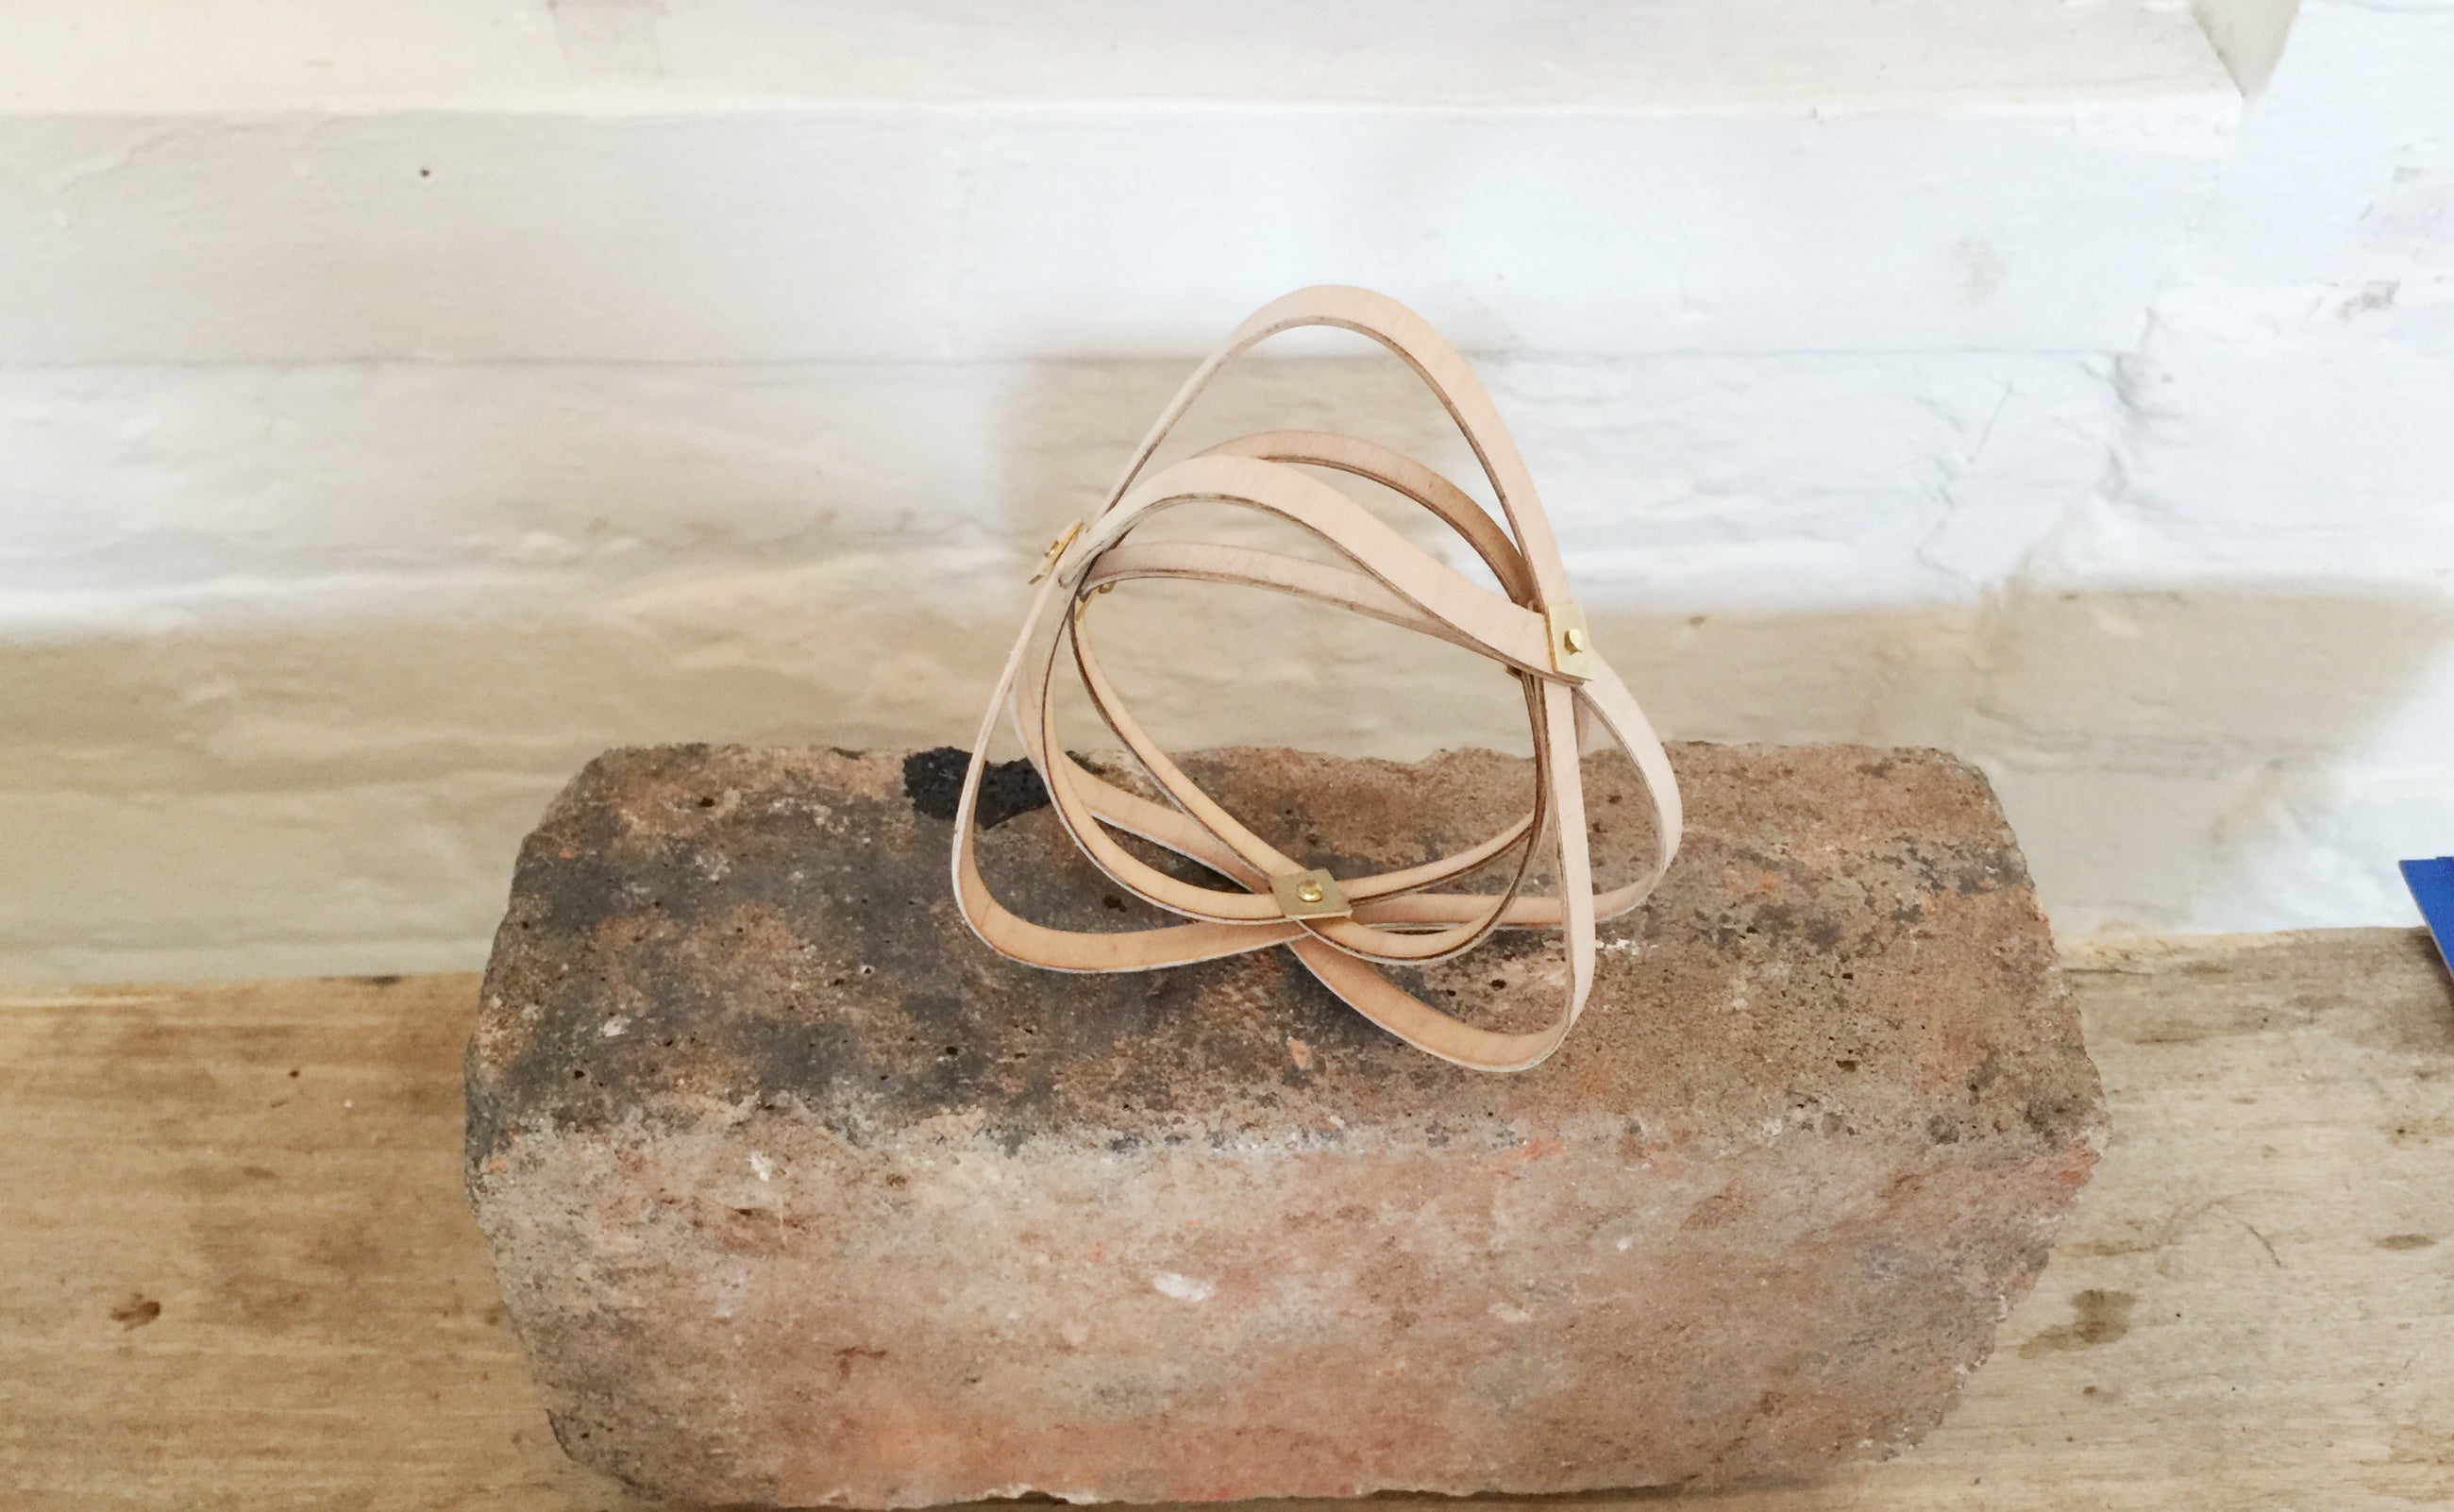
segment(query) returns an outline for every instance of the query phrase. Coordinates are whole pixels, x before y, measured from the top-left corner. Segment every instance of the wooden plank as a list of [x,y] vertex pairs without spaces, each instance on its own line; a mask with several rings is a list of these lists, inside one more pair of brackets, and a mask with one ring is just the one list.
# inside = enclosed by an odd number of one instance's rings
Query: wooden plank
[[[0,1508],[469,1508],[521,1512],[647,1512],[651,1505],[568,1465],[545,1430],[460,1195],[458,1064],[473,978],[319,980],[0,998]],[[2380,930],[2081,947],[2067,958],[2115,1119],[2111,1147],[2051,1266],[1945,1425],[1911,1455],[1825,1483],[1704,1498],[1723,1512],[1881,1509],[2402,1507],[2454,1499],[2454,990],[2419,934]]]
[[0,1008],[0,1486],[8,1508],[618,1507],[561,1458],[535,1405],[460,1189],[458,1057],[475,1001],[474,977],[318,980],[15,998]]

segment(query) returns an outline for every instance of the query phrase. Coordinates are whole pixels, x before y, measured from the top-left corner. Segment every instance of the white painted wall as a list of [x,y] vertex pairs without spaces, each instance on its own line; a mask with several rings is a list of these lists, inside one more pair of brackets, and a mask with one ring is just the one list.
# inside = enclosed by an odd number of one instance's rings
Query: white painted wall
[[2454,6],[2407,0],[2303,0],[2287,47],[2246,121],[2215,194],[2118,375],[2123,425],[2102,486],[2039,543],[2024,577],[2042,586],[2150,585],[2190,603],[2234,605],[2246,618],[2229,679],[2175,684],[2140,711],[2153,722],[2119,736],[2124,754],[2081,745],[2033,764],[2076,791],[2102,767],[2133,772],[2139,841],[2170,855],[2163,886],[2089,884],[2120,916],[2206,929],[2417,919],[2389,863],[2394,857],[2454,853]]
[[[1101,485],[1196,353],[1261,298],[1321,277],[1378,284],[1471,345],[1541,479],[1602,642],[1673,735],[1941,743],[1995,774],[2062,928],[2229,928],[2405,918],[2392,857],[2454,845],[2454,10],[2309,0],[2265,93],[2246,108],[2188,9],[2146,0],[1730,0],[1711,6],[1509,0],[1217,7],[472,0],[335,7],[264,0],[200,9],[0,6],[0,977],[118,977],[467,966],[482,958],[517,838],[568,771],[608,743],[694,738],[907,744],[964,739],[1040,544]],[[1177,670],[1119,662],[1172,741],[1285,740],[1395,754],[1512,736],[1504,684],[1390,636],[1274,616],[1231,658],[1219,630],[1254,606],[1191,593],[1137,610]],[[1202,437],[1288,422],[1351,428],[1455,462],[1437,412],[1390,364],[1329,343],[1254,368],[1196,419]],[[2254,78],[2282,18],[2247,0],[2209,15],[2233,67]]]

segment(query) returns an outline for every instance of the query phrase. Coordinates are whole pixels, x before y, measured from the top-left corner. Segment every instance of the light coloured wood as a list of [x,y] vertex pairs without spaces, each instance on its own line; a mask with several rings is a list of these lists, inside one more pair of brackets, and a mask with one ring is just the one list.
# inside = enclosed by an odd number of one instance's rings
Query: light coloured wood
[[[965,921],[993,950],[1044,969],[1102,972],[1161,969],[1282,943],[1331,992],[1390,1034],[1445,1060],[1491,1073],[1529,1070],[1550,1057],[1580,1016],[1595,977],[1597,921],[1636,908],[1660,880],[1680,842],[1681,810],[1676,778],[1655,731],[1615,673],[1591,646],[1536,488],[1501,417],[1462,355],[1417,312],[1369,289],[1321,284],[1280,296],[1246,318],[1185,380],[1143,438],[1087,531],[1076,521],[1053,542],[1034,581],[1040,585],[988,702],[954,817],[953,892]],[[1534,750],[1535,809],[1513,829],[1454,855],[1398,873],[1335,879],[1277,850],[1204,794],[1131,716],[1091,653],[1085,621],[1096,595],[1142,575],[1237,583],[1355,610],[1471,650],[1504,665],[1522,684]],[[1373,444],[1332,433],[1268,432],[1237,438],[1142,478],[1158,449],[1220,370],[1270,336],[1307,327],[1339,328],[1372,339],[1407,363],[1458,427],[1499,502],[1499,520],[1436,471]],[[1085,932],[1055,930],[1012,914],[996,899],[976,867],[975,813],[999,717],[1008,716],[1061,822],[1088,857],[1119,887],[1187,922],[1159,929]],[[1559,929],[1562,934],[1568,977],[1560,1015],[1544,1030],[1508,1034],[1468,1024],[1414,997],[1371,968],[1448,958],[1471,950],[1501,927]],[[1635,880],[1599,892],[1592,878],[1579,755],[1582,734],[1599,726],[1637,766],[1652,809],[1655,863]],[[1272,513],[1308,532],[1360,573],[1217,544],[1128,546],[1129,534],[1152,514],[1200,501]],[[1049,684],[1068,649],[1091,703],[1173,809],[1107,783],[1072,757],[1057,734]],[[1495,595],[1412,543],[1346,495],[1288,465],[1302,462],[1374,480],[1427,510],[1465,539],[1503,587]],[[1240,892],[1185,882],[1141,860],[1107,832],[1112,827],[1177,852],[1240,884]],[[1497,893],[1428,893],[1513,848],[1517,862]],[[1521,894],[1539,848],[1556,854],[1556,889],[1548,897]],[[1063,589],[1054,635],[1041,632]]]
[[474,977],[289,981],[194,989],[82,993],[0,1000],[0,1507],[108,1512],[136,1508],[610,1508],[623,1505],[562,1459],[536,1406],[461,1191],[459,1058],[475,1005]]
[[2113,1136],[2040,1284],[2002,1327],[1999,1348],[1941,1428],[1912,1455],[1822,1488],[1729,1498],[1721,1512],[1898,1512],[1907,1509],[2359,1509],[2441,1505],[2454,1500],[2454,991],[2420,933],[2378,929],[2192,940],[2071,951],[2065,960],[2105,1087]]
[[[458,1052],[473,1007],[473,978],[279,982],[0,998],[0,1508],[12,1512],[313,1507],[649,1512],[560,1458],[538,1412],[460,1195]],[[2067,958],[2110,1103],[2115,1135],[2051,1265],[1945,1424],[1909,1456],[1819,1485],[1695,1499],[1720,1512],[1874,1512],[1878,1509],[2405,1508],[2454,1502],[2454,989],[2418,934],[2351,931],[2082,948]]]

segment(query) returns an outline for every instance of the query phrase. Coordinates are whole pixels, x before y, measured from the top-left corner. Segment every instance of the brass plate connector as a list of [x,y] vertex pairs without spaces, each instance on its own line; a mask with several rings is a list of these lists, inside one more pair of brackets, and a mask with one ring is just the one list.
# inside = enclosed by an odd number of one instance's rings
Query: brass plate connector
[[1273,878],[1273,895],[1285,917],[1296,919],[1350,916],[1352,910],[1349,901],[1334,877],[1325,870],[1313,869]]

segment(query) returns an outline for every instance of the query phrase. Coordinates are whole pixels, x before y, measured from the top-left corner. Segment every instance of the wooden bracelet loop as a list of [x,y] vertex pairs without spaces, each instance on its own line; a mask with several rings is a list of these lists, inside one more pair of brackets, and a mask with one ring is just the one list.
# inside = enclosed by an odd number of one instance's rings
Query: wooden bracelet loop
[[[1462,358],[1416,313],[1372,291],[1323,285],[1291,293],[1255,312],[1186,381],[1139,447],[1098,514],[1061,533],[1040,562],[1029,613],[989,702],[957,804],[953,859],[955,899],[968,925],[999,954],[1053,971],[1157,970],[1283,944],[1334,993],[1375,1022],[1425,1052],[1477,1070],[1522,1071],[1549,1057],[1582,1013],[1594,978],[1596,922],[1638,906],[1676,856],[1681,823],[1677,783],[1658,738],[1627,690],[1592,645],[1531,479],[1495,408]],[[1534,743],[1534,808],[1500,833],[1430,862],[1368,876],[1337,877],[1276,848],[1203,792],[1132,716],[1093,650],[1086,631],[1093,596],[1118,583],[1150,577],[1238,584],[1331,604],[1473,651],[1505,666],[1522,684]],[[1301,326],[1337,326],[1373,338],[1410,365],[1453,417],[1490,482],[1505,526],[1454,483],[1415,460],[1354,437],[1289,430],[1244,436],[1142,476],[1165,437],[1220,367],[1267,336]],[[990,741],[1007,713],[1060,821],[1086,855],[1114,883],[1186,922],[1116,933],[1056,931],[1012,915],[991,895],[976,861],[976,814]],[[1498,928],[1561,929],[1569,966],[1568,1000],[1551,1026],[1525,1034],[1489,1031],[1459,1021],[1394,986],[1376,968],[1444,960],[1475,948]],[[1643,876],[1606,893],[1594,891],[1579,765],[1580,732],[1598,724],[1636,763],[1654,809],[1656,857]],[[1348,568],[1221,542],[1134,542],[1133,531],[1156,514],[1200,501],[1275,515],[1322,541]],[[1494,594],[1421,550],[1340,492],[1297,467],[1319,468],[1378,482],[1455,530],[1501,585]],[[1070,660],[1092,704],[1164,801],[1110,783],[1065,753],[1049,694],[1059,661]],[[1131,835],[1197,861],[1232,886],[1191,883],[1150,865],[1117,839]],[[1499,893],[1433,891],[1498,862],[1510,868]],[[1525,886],[1545,845],[1555,854],[1556,894],[1529,895]]]

